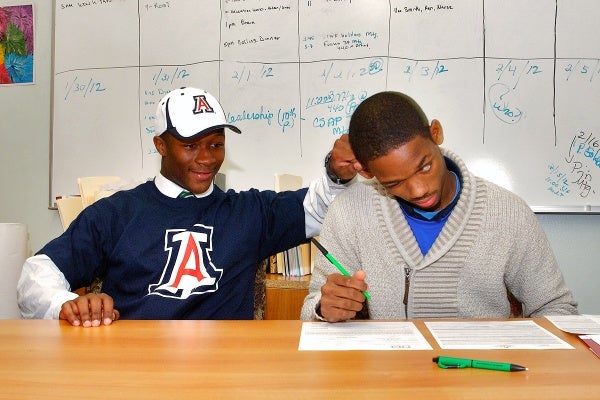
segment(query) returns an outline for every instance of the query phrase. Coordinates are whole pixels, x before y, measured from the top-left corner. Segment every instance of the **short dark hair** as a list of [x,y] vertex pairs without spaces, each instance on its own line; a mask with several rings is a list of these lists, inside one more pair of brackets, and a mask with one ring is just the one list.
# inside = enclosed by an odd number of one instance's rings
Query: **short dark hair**
[[349,141],[357,160],[364,166],[374,159],[385,155],[390,151],[401,146],[409,141],[418,135],[429,137],[429,122],[421,107],[410,97],[403,93],[391,91],[385,91],[373,95],[364,100],[356,109],[351,118],[349,126]]

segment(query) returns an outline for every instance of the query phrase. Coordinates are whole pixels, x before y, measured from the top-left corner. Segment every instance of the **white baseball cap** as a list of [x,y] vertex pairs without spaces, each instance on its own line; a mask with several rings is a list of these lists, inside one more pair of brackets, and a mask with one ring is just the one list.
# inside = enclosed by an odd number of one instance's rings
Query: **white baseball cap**
[[240,129],[233,125],[227,124],[224,112],[221,106],[214,96],[204,90],[190,87],[182,87],[182,88],[171,91],[161,99],[157,107],[155,129],[155,135],[160,135],[166,131],[175,137],[181,140],[187,140],[199,137],[203,135],[218,129],[228,128],[237,133],[241,133]]

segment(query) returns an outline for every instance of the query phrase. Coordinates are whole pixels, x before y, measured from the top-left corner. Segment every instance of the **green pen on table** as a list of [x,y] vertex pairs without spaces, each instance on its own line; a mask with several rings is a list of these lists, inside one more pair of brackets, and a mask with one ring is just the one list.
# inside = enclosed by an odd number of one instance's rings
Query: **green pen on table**
[[442,356],[440,356],[433,358],[433,362],[437,363],[440,368],[450,369],[471,368],[487,369],[492,370],[511,372],[526,371],[528,368],[514,364],[490,361],[476,360]]
[[[347,270],[324,248],[315,238],[311,238],[311,240],[315,245],[321,252],[344,276],[349,277],[351,276]],[[369,293],[365,291],[362,292],[366,299],[371,299],[371,297]]]

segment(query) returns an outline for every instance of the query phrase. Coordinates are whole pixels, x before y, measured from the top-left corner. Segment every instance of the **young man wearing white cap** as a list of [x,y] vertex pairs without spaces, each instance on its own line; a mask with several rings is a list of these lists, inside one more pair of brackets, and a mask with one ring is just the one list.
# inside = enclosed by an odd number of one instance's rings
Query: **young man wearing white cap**
[[[50,242],[26,261],[17,287],[19,305],[25,318],[61,318],[76,326],[105,326],[121,316],[128,319],[252,319],[254,292],[253,286],[257,265],[268,256],[297,245],[318,233],[326,210],[333,198],[356,173],[354,156],[345,135],[337,140],[325,163],[327,174],[304,189],[279,193],[255,190],[223,192],[212,183],[225,157],[225,129],[240,133],[238,128],[227,123],[221,105],[210,93],[194,88],[182,88],[170,92],[158,103],[155,144],[161,158],[161,169],[156,178],[132,189],[118,192],[87,207],[62,235]],[[103,293],[79,296],[70,289],[89,285],[95,277],[101,277]]]

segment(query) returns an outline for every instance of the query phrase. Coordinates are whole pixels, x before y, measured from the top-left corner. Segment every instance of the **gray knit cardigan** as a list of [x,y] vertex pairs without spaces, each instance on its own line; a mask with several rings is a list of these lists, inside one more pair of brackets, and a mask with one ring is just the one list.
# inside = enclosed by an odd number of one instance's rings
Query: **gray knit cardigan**
[[[333,256],[352,273],[360,269],[364,270],[372,299],[368,301],[367,309],[370,319],[461,318],[503,318],[511,316],[511,308],[507,295],[508,291],[521,302],[523,315],[529,317],[577,313],[577,304],[566,285],[544,232],[532,211],[522,199],[497,185],[472,175],[458,156],[442,148],[443,154],[459,166],[462,184],[460,198],[437,239],[427,254],[423,256],[397,201],[375,180],[358,183],[338,196],[330,206],[321,231],[320,240]],[[307,320],[315,318],[315,308],[320,299],[320,289],[329,274],[339,272],[320,253],[316,259],[309,290],[302,309],[301,318]],[[407,275],[409,280],[407,305],[403,304]]]

